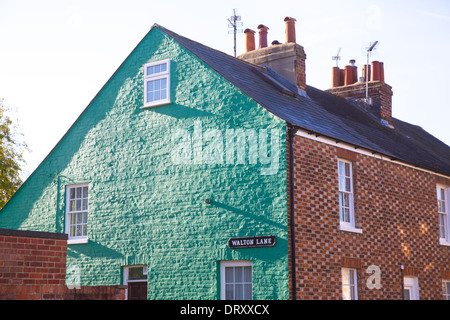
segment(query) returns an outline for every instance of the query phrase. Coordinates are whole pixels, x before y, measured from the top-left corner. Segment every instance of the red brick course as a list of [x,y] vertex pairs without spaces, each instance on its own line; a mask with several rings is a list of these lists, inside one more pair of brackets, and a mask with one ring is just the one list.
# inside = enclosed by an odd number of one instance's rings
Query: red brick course
[[[436,183],[443,183],[450,186],[450,179],[393,162],[355,152],[332,145],[299,136],[294,138],[294,173],[295,193],[294,201],[296,288],[296,299],[341,299],[341,268],[346,267],[357,268],[358,280],[358,298],[363,300],[380,299],[401,299],[403,276],[409,275],[418,276],[420,299],[442,300],[442,279],[450,279],[450,247],[439,245],[439,238],[436,193]],[[353,162],[353,183],[356,227],[362,229],[362,234],[339,230],[339,209],[337,163],[340,158]],[[365,273],[370,264],[378,266],[381,271],[381,289],[368,289],[366,282],[371,273]],[[289,162],[288,156],[288,177],[290,177]],[[292,282],[290,290],[292,298]],[[404,266],[403,272],[399,266]],[[291,218],[289,214],[288,225]]]
[[[5,300],[75,300],[86,299],[121,300],[125,299],[125,286],[82,286],[74,288],[70,288],[65,285],[67,241],[63,235],[39,232],[31,232],[0,229],[0,275],[0,299]],[[48,235],[54,238],[44,238]]]

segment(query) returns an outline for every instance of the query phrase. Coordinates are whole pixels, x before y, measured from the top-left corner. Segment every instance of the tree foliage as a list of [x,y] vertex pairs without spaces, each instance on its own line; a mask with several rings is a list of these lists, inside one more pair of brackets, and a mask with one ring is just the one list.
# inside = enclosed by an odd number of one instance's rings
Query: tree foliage
[[23,152],[26,148],[25,143],[21,142],[16,139],[17,135],[17,127],[13,122],[8,114],[8,109],[4,104],[2,99],[0,99],[0,209],[4,206],[20,186],[22,183],[20,176],[21,165],[24,164]]

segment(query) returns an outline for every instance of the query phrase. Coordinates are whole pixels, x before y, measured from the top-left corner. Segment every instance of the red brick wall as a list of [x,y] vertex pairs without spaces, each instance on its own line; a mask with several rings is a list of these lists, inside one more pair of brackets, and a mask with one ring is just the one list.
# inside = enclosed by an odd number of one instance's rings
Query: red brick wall
[[125,286],[97,286],[93,287],[85,286],[70,289],[65,285],[66,267],[67,235],[43,232],[24,231],[0,229],[0,299],[17,300],[46,299],[68,299],[72,300],[85,299],[125,299]]
[[[358,299],[401,299],[403,275],[414,275],[418,277],[420,299],[442,299],[442,280],[450,275],[450,247],[439,245],[436,187],[437,180],[450,185],[450,179],[440,178],[432,174],[392,162],[350,151],[334,146],[302,137],[296,136],[294,142],[295,176],[294,219],[295,225],[296,293],[297,299],[341,299],[341,267],[356,267],[358,275]],[[362,234],[339,230],[339,209],[337,163],[339,157],[353,162],[353,179],[356,227],[361,228]],[[379,266],[381,271],[381,289],[368,289],[366,282],[371,273],[366,273],[366,269],[371,265]],[[401,264],[405,268],[402,275]]]

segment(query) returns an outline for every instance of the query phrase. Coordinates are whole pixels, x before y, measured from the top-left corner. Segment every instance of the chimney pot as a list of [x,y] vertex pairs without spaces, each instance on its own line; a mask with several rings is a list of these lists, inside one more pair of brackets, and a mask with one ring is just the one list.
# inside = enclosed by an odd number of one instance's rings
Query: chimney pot
[[381,81],[380,70],[380,62],[376,61],[372,61],[371,80],[374,81]]
[[356,60],[352,60],[354,59],[350,60],[350,65],[345,66],[345,76],[344,85],[350,85],[355,83],[358,81],[357,72],[357,67],[355,64]]
[[246,42],[246,52],[249,52],[255,50],[255,35],[254,37],[255,31],[252,30],[247,28],[247,29],[244,30]]
[[267,47],[267,32],[269,28],[266,26],[262,24],[260,24],[259,26],[258,24],[259,34],[259,48],[263,48]]
[[291,42],[296,43],[296,39],[295,26],[296,19],[291,17],[287,17],[283,20],[286,22],[286,42],[289,43]]
[[341,71],[339,67],[333,67],[332,70],[332,85],[333,89],[335,87],[341,86],[340,76],[341,72],[339,71]]

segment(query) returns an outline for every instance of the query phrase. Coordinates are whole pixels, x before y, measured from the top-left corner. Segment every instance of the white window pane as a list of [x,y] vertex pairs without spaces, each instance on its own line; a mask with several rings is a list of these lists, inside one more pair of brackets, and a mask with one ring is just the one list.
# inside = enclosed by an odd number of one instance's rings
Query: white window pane
[[75,188],[70,188],[70,199],[75,199]]
[[234,285],[230,284],[227,284],[226,286],[225,295],[225,299],[230,300],[234,300]]
[[161,72],[163,72],[167,71],[167,64],[162,64],[161,67]]
[[403,292],[404,296],[404,298],[403,296],[404,300],[411,300],[410,294],[410,290],[409,288],[405,288]]
[[238,283],[242,283],[243,281],[243,267],[236,267],[235,270],[235,282]]
[[155,91],[154,94],[154,100],[157,101],[157,100],[161,100],[161,98],[160,91]]
[[339,161],[338,164],[338,173],[340,176],[344,176],[345,174],[345,163],[341,161]]
[[349,163],[345,163],[345,176],[350,177],[350,165]]
[[162,91],[161,92],[161,100],[163,100],[167,98],[167,92],[168,91],[164,90]]
[[168,79],[164,78],[160,80],[161,82],[161,89],[166,89],[167,87],[167,80]]
[[83,198],[88,198],[88,187],[83,187]]
[[244,288],[243,284],[236,284],[235,287],[235,296],[234,300],[243,300],[244,298],[244,291],[243,293]]
[[252,284],[244,284],[244,294],[243,299],[246,300],[252,300]]
[[343,299],[346,300],[352,300],[352,296],[350,287],[348,286],[343,286]]
[[161,82],[161,80],[155,80],[154,83],[154,89],[156,90],[160,90]]
[[248,266],[246,267],[244,267],[244,282],[248,283],[252,283],[252,268]]
[[226,268],[225,269],[225,282],[228,283],[234,283],[234,271],[232,267],[228,267]]

